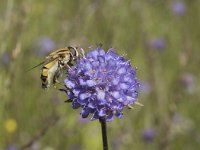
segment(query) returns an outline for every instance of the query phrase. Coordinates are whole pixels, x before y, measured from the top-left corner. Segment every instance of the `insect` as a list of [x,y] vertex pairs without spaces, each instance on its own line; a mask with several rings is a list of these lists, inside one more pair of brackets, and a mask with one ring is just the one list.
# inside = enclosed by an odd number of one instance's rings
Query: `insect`
[[52,83],[54,86],[56,83],[60,83],[58,80],[58,78],[62,76],[63,68],[67,67],[68,68],[73,65],[72,62],[77,60],[79,56],[77,49],[77,47],[73,47],[69,46],[70,47],[63,48],[56,50],[48,55],[44,61],[32,68],[30,70],[39,66],[42,65],[41,78],[40,76],[42,83],[42,88],[44,89],[48,89]]

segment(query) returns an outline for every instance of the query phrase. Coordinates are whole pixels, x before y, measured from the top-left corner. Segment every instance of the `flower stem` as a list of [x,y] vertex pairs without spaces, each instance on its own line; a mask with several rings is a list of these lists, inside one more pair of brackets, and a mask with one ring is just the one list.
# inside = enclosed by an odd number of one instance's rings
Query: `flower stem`
[[106,119],[104,118],[100,118],[99,120],[101,124],[102,134],[103,148],[103,150],[108,150],[107,136],[106,122]]

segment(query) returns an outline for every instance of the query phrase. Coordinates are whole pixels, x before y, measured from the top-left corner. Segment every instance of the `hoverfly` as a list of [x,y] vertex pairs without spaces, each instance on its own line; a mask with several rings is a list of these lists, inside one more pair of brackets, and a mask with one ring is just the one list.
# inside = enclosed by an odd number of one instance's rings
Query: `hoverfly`
[[30,70],[39,66],[42,65],[41,78],[40,76],[42,83],[42,88],[44,89],[48,89],[52,83],[54,86],[56,83],[60,83],[58,80],[59,77],[61,77],[62,73],[64,67],[68,67],[69,68],[73,65],[72,62],[77,60],[79,56],[78,52],[76,47],[73,47],[69,46],[69,47],[58,49],[48,55],[44,61],[36,66],[30,69]]

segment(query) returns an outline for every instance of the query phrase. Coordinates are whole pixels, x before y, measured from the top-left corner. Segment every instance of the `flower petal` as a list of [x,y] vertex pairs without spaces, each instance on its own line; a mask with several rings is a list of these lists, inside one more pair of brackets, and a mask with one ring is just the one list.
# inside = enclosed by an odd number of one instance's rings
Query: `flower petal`
[[105,92],[102,90],[97,90],[97,99],[101,101],[104,101],[105,99]]
[[91,70],[92,68],[92,66],[90,62],[86,62],[84,66],[86,70]]
[[108,56],[110,56],[110,58],[117,59],[119,58],[119,55],[113,51],[113,48],[112,50],[110,49],[107,53]]
[[67,79],[64,80],[65,85],[69,88],[74,88],[76,84],[75,83],[74,81]]
[[99,54],[100,53],[96,50],[94,50],[90,52],[87,54],[87,55],[88,58],[92,58],[91,57],[96,59]]
[[85,93],[83,93],[79,94],[79,98],[80,100],[84,100],[89,97],[91,96],[91,94],[87,92]]
[[121,74],[126,74],[126,68],[122,67],[118,70],[118,74],[123,75]]
[[106,110],[105,109],[101,109],[98,114],[101,118],[102,117],[106,115]]
[[123,117],[123,112],[118,111],[118,112],[115,113],[115,116],[120,119]]
[[90,113],[90,109],[86,107],[84,108],[83,108],[81,112],[82,118],[87,118]]
[[99,55],[104,56],[105,55],[105,51],[102,49],[99,50]]
[[75,96],[77,97],[79,95],[80,91],[79,89],[73,89],[72,92],[74,95]]
[[118,78],[114,78],[112,81],[113,86],[114,85],[118,85],[119,81],[119,79]]
[[102,56],[98,56],[98,60],[100,63],[104,63],[105,62],[105,58]]
[[99,117],[97,110],[96,112],[94,112],[91,118],[91,120],[95,120],[100,118]]
[[111,113],[106,117],[106,121],[109,122],[113,121],[114,118],[113,113]]
[[87,80],[86,83],[88,87],[92,87],[96,85],[96,82],[93,80]]
[[120,94],[119,91],[113,91],[112,94],[113,97],[117,99],[120,98]]
[[90,99],[89,97],[88,102],[89,100],[88,107],[93,109],[97,107],[97,103],[95,99],[91,98]]
[[129,89],[130,86],[128,84],[124,83],[120,83],[120,85],[119,85],[121,89],[125,90]]
[[79,78],[79,83],[82,87],[83,86],[87,84],[85,80],[83,78]]
[[81,105],[76,101],[78,100],[74,100],[72,103],[72,108],[75,109],[79,108]]
[[112,59],[109,59],[107,63],[109,67],[113,67],[116,66],[116,62]]

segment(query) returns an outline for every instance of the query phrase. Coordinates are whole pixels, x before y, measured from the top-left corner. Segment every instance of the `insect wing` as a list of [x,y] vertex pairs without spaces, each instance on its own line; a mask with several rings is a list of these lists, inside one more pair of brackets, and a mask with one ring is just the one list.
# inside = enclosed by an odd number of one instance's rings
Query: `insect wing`
[[31,68],[26,71],[26,72],[30,71],[35,68],[45,64],[46,61],[44,61]]

